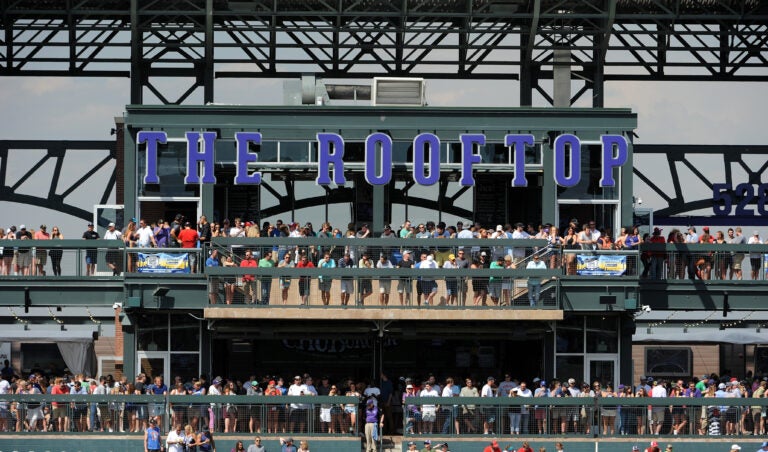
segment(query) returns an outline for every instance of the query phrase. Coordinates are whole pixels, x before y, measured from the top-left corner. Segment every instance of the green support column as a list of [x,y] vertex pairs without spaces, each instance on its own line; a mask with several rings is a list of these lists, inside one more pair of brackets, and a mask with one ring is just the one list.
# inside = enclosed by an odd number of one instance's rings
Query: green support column
[[136,327],[127,313],[122,316],[123,350],[123,374],[131,378],[137,374],[136,363],[137,359],[136,348]]
[[[373,200],[372,198],[373,209],[373,213],[371,229],[374,233],[374,237],[378,237],[382,233],[385,222],[385,190],[389,186],[381,185],[374,185],[372,188]],[[381,174],[382,167],[380,158],[375,158],[375,170],[376,174]],[[376,152],[377,157],[381,151]],[[376,259],[375,255],[369,257]]]
[[214,184],[202,184],[200,194],[201,197],[200,202],[200,207],[202,214],[208,218],[208,221],[213,221],[214,203]]
[[543,179],[542,190],[542,220],[544,223],[548,222],[558,226],[557,217],[557,186],[554,182],[553,152],[552,143],[543,144],[543,150],[542,161],[543,171],[542,175]]
[[625,382],[631,382],[636,381],[633,373],[632,350],[633,336],[636,326],[634,318],[630,316],[625,316],[620,322],[620,336],[619,343],[620,347],[618,355],[620,360],[619,365],[619,377],[618,381]]
[[200,372],[210,376],[213,378],[212,371],[212,341],[213,339],[207,327],[207,322],[203,321],[201,324],[201,331],[200,368]]
[[139,171],[137,162],[135,137],[136,131],[131,127],[125,124],[124,129],[124,153],[123,160],[125,176],[123,180],[124,188],[124,217],[127,219],[136,216],[136,212],[137,202],[136,202],[138,190],[137,183],[138,178],[143,176],[138,174]]
[[[621,167],[619,171],[621,172],[621,184],[619,185],[621,192],[620,194],[621,198],[620,206],[622,206],[621,215],[621,225],[631,225],[633,221],[633,181],[634,177],[632,169],[633,165],[629,164]],[[633,162],[633,153],[631,139],[631,131],[626,132],[629,141],[627,162]]]

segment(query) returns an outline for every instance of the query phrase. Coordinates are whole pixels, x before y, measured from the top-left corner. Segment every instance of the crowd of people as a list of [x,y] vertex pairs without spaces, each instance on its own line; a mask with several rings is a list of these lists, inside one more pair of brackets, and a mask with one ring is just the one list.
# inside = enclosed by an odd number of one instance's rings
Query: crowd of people
[[[431,221],[416,223],[407,220],[396,230],[385,224],[378,237],[394,239],[444,238],[451,239],[536,239],[548,241],[548,250],[563,250],[567,252],[533,253],[530,248],[507,245],[498,246],[485,242],[468,247],[420,247],[416,242],[379,248],[351,245],[325,248],[311,244],[303,247],[275,246],[267,260],[263,259],[265,250],[254,250],[256,261],[252,266],[302,266],[302,257],[307,256],[304,265],[337,267],[345,257],[344,265],[356,267],[387,268],[387,262],[397,267],[406,250],[412,259],[426,254],[428,265],[443,268],[518,268],[531,263],[533,254],[541,257],[535,268],[563,268],[569,274],[576,273],[576,255],[567,250],[637,250],[642,243],[729,244],[740,245],[762,244],[763,240],[756,229],[750,237],[744,236],[740,227],[712,232],[706,225],[699,235],[695,226],[690,226],[686,232],[674,228],[664,237],[662,228],[654,228],[651,233],[641,235],[638,226],[622,227],[616,236],[610,228],[600,228],[591,220],[582,223],[574,218],[569,221],[562,232],[552,224],[508,224],[485,227],[478,222],[460,221],[453,225]],[[178,213],[171,222],[162,218],[156,221],[131,218],[122,230],[110,222],[102,238],[90,222],[81,237],[88,240],[93,239],[121,240],[127,247],[150,248],[207,248],[213,238],[222,237],[238,238],[275,237],[310,238],[375,238],[368,224],[349,223],[344,231],[324,221],[316,231],[311,221],[304,224],[265,221],[261,224],[240,219],[209,222],[204,214],[195,222]],[[712,252],[683,254],[644,250],[639,257],[643,268],[630,268],[636,263],[628,262],[629,269],[646,278],[741,279],[744,260],[749,255],[752,279],[760,279],[762,253]],[[46,275],[49,259],[53,275],[61,275],[62,249],[33,249],[6,247],[2,249],[1,275]],[[49,234],[46,224],[35,230],[19,225],[0,230],[0,238],[7,240],[42,239],[64,239],[62,231],[55,225]],[[114,274],[136,271],[137,258],[135,253],[128,253],[124,269],[120,253],[107,253],[106,264]],[[216,266],[242,266],[243,254],[218,252]],[[482,284],[471,299],[477,303],[479,291],[483,300],[490,296],[498,303],[504,289]],[[98,261],[98,254],[96,249],[85,252],[86,275],[94,274]],[[190,253],[190,269],[198,271],[197,253]],[[448,299],[456,299],[456,290],[451,286]],[[324,304],[328,301],[329,293],[321,288]],[[380,304],[388,302],[388,294],[379,297]],[[261,296],[248,293],[255,301]],[[324,262],[327,254],[332,264]],[[372,294],[363,289],[366,298]],[[456,261],[448,258],[454,254]]]
[[[483,380],[467,376],[462,387],[450,376],[439,382],[433,373],[424,378],[402,378],[393,382],[383,372],[376,381],[322,376],[317,384],[309,374],[297,375],[287,382],[279,376],[267,375],[258,379],[254,374],[245,380],[216,377],[209,382],[205,375],[185,381],[179,376],[168,386],[159,375],[152,378],[140,373],[132,382],[125,377],[116,380],[110,376],[91,379],[81,374],[49,377],[37,371],[24,379],[15,374],[6,361],[0,384],[0,394],[185,395],[241,395],[257,397],[284,396],[345,396],[354,398],[355,402],[309,404],[304,400],[294,403],[270,403],[267,398],[255,403],[241,399],[231,403],[194,403],[113,401],[109,402],[28,402],[0,401],[0,431],[93,431],[145,433],[155,426],[177,428],[188,426],[198,445],[212,439],[215,432],[284,435],[288,433],[362,434],[371,442],[383,433],[411,435],[459,435],[463,434],[504,435],[586,434],[605,435],[765,435],[768,406],[768,377],[736,377],[712,375],[674,380],[641,377],[636,385],[597,381],[581,383],[574,378],[546,381],[534,377],[530,384],[507,373],[499,383],[491,376]],[[559,405],[518,401],[490,405],[430,403],[423,399],[431,397],[587,398],[584,404]],[[751,398],[755,403],[741,407],[722,401],[686,406],[686,402],[657,404],[650,402],[621,404],[619,398]],[[595,406],[595,398],[617,398],[617,403]]]
[[[641,255],[645,268],[642,276],[649,276],[654,279],[702,279],[739,280],[743,279],[744,260],[748,255],[750,266],[750,276],[753,281],[765,277],[761,273],[763,254],[758,252],[745,253],[730,251],[710,251],[698,253],[680,254],[668,254],[656,251],[647,251]],[[704,226],[700,235],[695,226],[689,226],[686,232],[673,228],[667,235],[666,240],[661,228],[656,227],[648,237],[644,237],[640,242],[656,243],[661,244],[666,243],[740,245],[755,245],[764,243],[758,230],[754,230],[749,238],[744,236],[741,227],[729,228],[724,232],[719,230],[711,234],[709,226]]]

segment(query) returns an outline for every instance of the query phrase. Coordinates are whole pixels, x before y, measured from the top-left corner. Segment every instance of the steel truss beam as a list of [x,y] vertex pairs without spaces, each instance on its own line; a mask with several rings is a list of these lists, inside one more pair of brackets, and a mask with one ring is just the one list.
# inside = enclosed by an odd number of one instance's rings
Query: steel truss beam
[[[0,140],[0,198],[5,201],[38,206],[65,213],[89,221],[93,220],[93,204],[107,204],[116,184],[116,153],[114,141],[46,141],[22,140]],[[88,171],[73,182],[65,186],[59,182],[65,158],[83,160],[82,152],[90,152],[89,161],[94,164]],[[44,155],[16,180],[9,177],[9,159],[30,159],[30,150],[45,150]],[[88,187],[88,191],[95,195],[82,205],[73,204],[67,199],[73,192],[82,187]],[[95,181],[95,175],[104,168],[112,169],[106,185],[101,181]],[[41,190],[41,180],[49,184],[46,190]],[[25,183],[33,183],[34,190],[29,190]],[[53,160],[53,168],[45,164]]]
[[[571,102],[594,90],[593,105],[602,106],[602,84],[609,80],[768,81],[768,4],[758,0],[681,1],[661,0],[636,1],[622,0],[403,0],[399,2],[286,0],[229,1],[225,0],[0,0],[0,76],[106,76],[131,78],[131,103],[146,103],[145,94],[152,94],[160,104],[189,102],[202,87],[202,102],[214,101],[213,78],[297,77],[310,72],[329,78],[365,78],[384,75],[452,79],[521,79],[521,104],[529,105],[534,91],[550,101],[555,49],[569,49],[572,75],[582,82]],[[161,83],[169,77],[174,83]]]
[[[654,211],[654,223],[659,224],[765,225],[765,216],[759,209],[767,209],[765,202],[768,192],[761,194],[761,181],[768,180],[768,162],[764,159],[768,152],[768,146],[672,145],[647,145],[637,144],[632,148],[635,155],[633,169],[636,181],[659,197],[666,206]],[[724,203],[713,201],[716,192],[731,199],[731,213],[713,217],[713,205],[725,210]],[[746,186],[739,192],[735,188],[742,183],[750,185],[752,192],[751,196]],[[731,189],[718,190],[717,184],[724,184]],[[653,156],[647,162],[640,156]],[[697,199],[692,194],[705,197]],[[672,185],[663,186],[667,181]],[[666,171],[662,163],[666,161]],[[696,211],[707,210],[703,213]],[[635,193],[641,191],[636,188]]]

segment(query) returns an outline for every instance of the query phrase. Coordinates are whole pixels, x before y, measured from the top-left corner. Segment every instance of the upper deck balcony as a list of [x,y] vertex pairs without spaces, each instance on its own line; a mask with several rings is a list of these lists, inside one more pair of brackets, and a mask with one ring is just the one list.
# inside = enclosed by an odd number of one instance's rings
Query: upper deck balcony
[[[651,305],[655,309],[722,309],[726,300],[731,309],[765,309],[759,300],[768,290],[763,263],[768,252],[767,245],[642,245],[640,250],[603,251],[573,250],[549,246],[544,240],[406,239],[257,238],[229,239],[216,239],[205,248],[127,249],[122,242],[101,240],[0,241],[3,252],[2,283],[5,291],[0,304],[12,306],[109,305],[119,302],[131,307],[205,309],[206,317],[217,318],[237,317],[296,316],[299,309],[302,317],[341,315],[351,318],[395,318],[402,315],[430,318],[459,318],[470,309],[475,317],[548,319],[561,318],[563,310],[598,311],[635,310],[640,303]],[[461,260],[462,252],[466,259],[493,263],[492,268],[445,268],[451,253]],[[413,262],[419,262],[422,255],[433,255],[434,268],[396,268],[407,250]],[[241,267],[246,251],[258,262],[271,252],[273,266]],[[304,252],[315,267],[298,268],[296,256]],[[742,263],[743,280],[730,279],[735,263]],[[532,284],[540,283],[541,291],[531,307]],[[205,265],[214,250],[221,265],[214,267]],[[341,268],[338,261],[348,252],[352,266]],[[325,253],[329,253],[333,266],[320,266]],[[543,269],[526,268],[537,258]],[[365,253],[369,258],[369,267],[360,261]],[[53,272],[52,264],[60,262],[60,271]],[[91,270],[87,262],[96,262]]]

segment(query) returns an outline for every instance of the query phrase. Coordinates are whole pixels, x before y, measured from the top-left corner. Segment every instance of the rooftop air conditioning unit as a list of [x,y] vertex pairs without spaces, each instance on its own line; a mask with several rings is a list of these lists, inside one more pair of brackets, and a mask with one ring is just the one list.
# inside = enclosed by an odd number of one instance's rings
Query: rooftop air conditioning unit
[[425,92],[425,81],[421,78],[398,78],[378,77],[373,79],[373,86],[371,98],[373,106],[411,106],[420,107],[426,105]]

